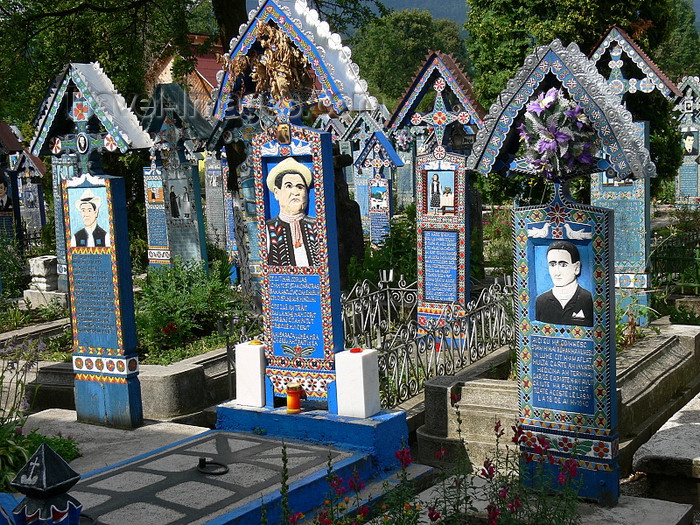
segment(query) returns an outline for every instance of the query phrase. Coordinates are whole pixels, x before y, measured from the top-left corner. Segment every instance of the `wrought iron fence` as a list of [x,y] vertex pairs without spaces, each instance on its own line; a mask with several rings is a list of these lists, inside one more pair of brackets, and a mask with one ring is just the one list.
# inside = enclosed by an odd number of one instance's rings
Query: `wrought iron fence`
[[678,236],[661,241],[653,250],[650,259],[650,270],[653,287],[666,289],[668,291],[679,291],[684,294],[690,293],[698,295],[700,288],[700,230],[681,232]]
[[382,272],[381,280],[378,285],[366,280],[355,285],[350,292],[342,294],[341,298],[344,339],[346,348],[359,347],[374,348],[380,351],[391,345],[398,331],[398,327],[416,318],[417,291],[416,282],[407,285],[402,275],[395,287],[390,285],[394,275],[390,272]]
[[394,407],[419,393],[427,379],[437,376],[452,374],[477,361],[498,348],[513,341],[515,334],[513,319],[513,291],[511,285],[495,284],[482,290],[478,298],[470,303],[463,309],[453,305],[447,307],[440,318],[432,320],[425,329],[421,329],[413,319],[398,328],[390,344],[379,352],[379,366],[382,407],[387,408]]

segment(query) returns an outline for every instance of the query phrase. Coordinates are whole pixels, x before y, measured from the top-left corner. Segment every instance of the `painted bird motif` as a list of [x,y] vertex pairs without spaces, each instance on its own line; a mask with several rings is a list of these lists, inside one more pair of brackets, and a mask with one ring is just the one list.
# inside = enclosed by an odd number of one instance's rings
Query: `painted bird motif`
[[564,227],[568,238],[573,240],[577,240],[592,239],[592,231],[587,231],[585,226],[581,228],[576,230],[569,224],[565,222]]
[[528,228],[527,233],[528,231],[528,237],[533,238],[544,238],[548,236],[549,230],[549,223],[545,223],[542,227],[536,228],[538,227]]

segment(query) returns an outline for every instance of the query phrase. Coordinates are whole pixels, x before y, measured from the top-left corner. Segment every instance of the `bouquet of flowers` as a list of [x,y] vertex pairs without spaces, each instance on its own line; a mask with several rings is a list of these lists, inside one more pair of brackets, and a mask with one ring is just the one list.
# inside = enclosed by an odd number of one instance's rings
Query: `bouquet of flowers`
[[405,129],[401,129],[396,135],[396,142],[398,149],[404,151],[408,150],[413,140],[412,135]]
[[595,130],[580,105],[567,98],[561,89],[552,88],[545,92],[541,92],[528,103],[524,117],[524,121],[518,128],[524,152],[524,159],[518,159],[517,164],[527,166],[527,171],[536,173],[554,182],[560,182],[595,171],[599,141]]

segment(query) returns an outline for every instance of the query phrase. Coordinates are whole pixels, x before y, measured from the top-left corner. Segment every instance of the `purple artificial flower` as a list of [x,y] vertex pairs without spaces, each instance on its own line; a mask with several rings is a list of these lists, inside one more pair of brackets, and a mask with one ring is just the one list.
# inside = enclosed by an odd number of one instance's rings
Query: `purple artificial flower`
[[540,104],[546,109],[552,106],[557,100],[559,91],[555,88],[550,88],[541,100]]
[[595,160],[595,159],[588,149],[584,149],[582,153],[578,156],[576,160],[581,163],[584,164],[593,164]]
[[528,104],[526,108],[528,112],[532,113],[536,113],[539,117],[541,114],[545,109],[538,101],[533,101]]
[[567,151],[562,155],[562,159],[566,161],[566,167],[570,172],[573,168],[575,160],[576,160],[574,156],[573,156]]
[[587,116],[583,112],[583,110],[578,103],[575,108],[564,111],[565,115],[575,121],[578,128],[580,130],[585,126],[583,125],[588,125],[590,122]]
[[537,144],[537,149],[539,153],[544,153],[548,151],[556,153],[559,144],[565,144],[571,140],[571,136],[556,129],[556,124],[552,123],[549,128],[541,130],[541,137]]
[[532,137],[527,133],[527,129],[525,123],[521,123],[517,128],[517,129],[519,133],[520,140],[524,140],[527,141],[531,139]]

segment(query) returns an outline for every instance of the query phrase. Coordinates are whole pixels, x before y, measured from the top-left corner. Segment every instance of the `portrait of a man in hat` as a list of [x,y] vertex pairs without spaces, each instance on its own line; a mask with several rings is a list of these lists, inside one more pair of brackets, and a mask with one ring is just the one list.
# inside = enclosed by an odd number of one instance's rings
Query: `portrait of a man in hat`
[[311,172],[308,167],[289,157],[270,169],[266,179],[266,185],[279,204],[279,215],[270,219],[266,223],[267,245],[267,263],[276,266],[294,266],[301,267],[319,265],[315,219],[307,215],[308,196],[313,180]]
[[71,238],[71,247],[106,247],[110,246],[110,238],[109,233],[98,224],[97,220],[99,213],[102,200],[99,196],[95,195],[92,190],[88,188],[83,192],[81,196],[75,203],[75,207],[79,212],[82,219],[83,228],[75,231]]

